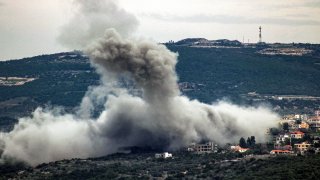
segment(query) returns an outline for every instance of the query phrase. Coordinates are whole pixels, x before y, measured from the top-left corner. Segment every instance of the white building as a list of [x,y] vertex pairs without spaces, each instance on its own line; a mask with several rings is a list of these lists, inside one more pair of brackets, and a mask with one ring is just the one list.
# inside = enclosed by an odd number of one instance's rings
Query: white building
[[165,159],[168,158],[172,158],[173,157],[171,153],[165,152],[163,153],[159,153],[155,154],[155,158],[158,158],[156,159],[161,158]]
[[276,137],[275,145],[276,144],[280,144],[286,142],[286,139],[290,139],[291,138],[290,135],[286,134],[282,134],[284,135],[280,135]]
[[294,117],[295,119],[299,119],[300,120],[301,119],[301,115],[300,114],[296,114]]

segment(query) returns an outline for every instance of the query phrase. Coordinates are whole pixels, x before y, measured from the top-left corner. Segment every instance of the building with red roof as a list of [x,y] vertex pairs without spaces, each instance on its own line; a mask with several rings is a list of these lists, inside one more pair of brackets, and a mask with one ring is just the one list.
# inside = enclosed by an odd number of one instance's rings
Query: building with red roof
[[291,154],[294,152],[287,150],[273,150],[269,153],[272,154],[276,155],[279,154]]
[[304,133],[300,131],[296,131],[291,133],[291,138],[300,139],[304,137],[305,133]]

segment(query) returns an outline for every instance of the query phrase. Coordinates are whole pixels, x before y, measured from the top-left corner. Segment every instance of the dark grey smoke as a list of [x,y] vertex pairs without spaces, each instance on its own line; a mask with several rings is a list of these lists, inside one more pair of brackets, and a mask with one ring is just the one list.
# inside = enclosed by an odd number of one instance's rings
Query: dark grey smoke
[[164,46],[158,45],[154,43],[146,41],[138,42],[123,39],[115,30],[107,30],[103,39],[99,39],[95,44],[87,49],[87,53],[91,56],[92,62],[101,66],[108,72],[114,72],[116,75],[128,73],[139,86],[143,88],[145,97],[148,102],[153,101],[155,102],[178,96],[179,92],[177,84],[177,78],[175,70],[176,60],[177,55],[171,52]]
[[[177,84],[177,76],[175,70],[175,66],[177,62],[177,55],[169,51],[165,46],[142,40],[124,39],[113,29],[107,31],[104,37],[100,39],[89,47],[86,52],[90,56],[93,63],[98,64],[110,77],[110,71],[115,78],[127,73],[143,90],[143,95],[141,99],[143,103],[143,107],[140,111],[135,105],[125,103],[117,110],[120,115],[115,118],[110,118],[115,120],[108,131],[121,141],[124,139],[133,138],[124,144],[129,144],[134,141],[133,145],[139,144],[152,146],[156,144],[170,148],[177,148],[192,142],[205,139],[214,141],[218,143],[223,143],[236,140],[250,131],[255,134],[262,140],[264,136],[265,131],[256,126],[255,118],[264,120],[259,123],[260,127],[265,129],[275,121],[263,119],[276,119],[274,114],[270,113],[265,109],[244,108],[236,109],[236,106],[221,102],[215,107],[201,103],[197,101],[190,101],[187,97],[181,96]],[[235,109],[229,113],[227,109],[217,110],[225,105],[230,110]],[[132,133],[126,128],[131,127],[136,131]],[[131,110],[128,112],[123,112],[123,107]],[[250,122],[247,127],[243,125],[247,123],[242,121]],[[143,124],[135,123],[142,120]],[[248,116],[244,120],[242,116]],[[254,111],[260,112],[256,115]]]

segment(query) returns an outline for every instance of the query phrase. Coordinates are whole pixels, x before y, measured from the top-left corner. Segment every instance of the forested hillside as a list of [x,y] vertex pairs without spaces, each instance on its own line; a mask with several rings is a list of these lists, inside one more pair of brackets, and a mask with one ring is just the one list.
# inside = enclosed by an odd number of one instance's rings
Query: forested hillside
[[[226,98],[236,103],[241,103],[250,104],[257,102],[247,97],[248,92],[255,92],[259,94],[280,95],[299,95],[320,96],[320,61],[319,57],[310,55],[302,56],[284,56],[279,55],[273,56],[257,54],[257,48],[199,48],[184,46],[168,45],[169,49],[179,54],[178,63],[176,68],[179,78],[179,84],[183,93],[193,99],[197,99],[203,102],[209,103]],[[11,77],[33,78],[34,80],[21,85],[12,86],[0,85],[0,118],[6,122],[1,122],[1,126],[10,119],[28,115],[38,106],[55,105],[64,106],[66,110],[70,110],[79,104],[89,86],[99,85],[99,76],[91,66],[87,57],[80,52],[70,52],[47,55],[43,55],[25,59],[0,62],[0,77],[9,81]],[[319,106],[319,101],[307,101],[303,100],[283,101],[277,101],[270,99],[260,99],[259,103],[270,103],[274,106],[279,106],[281,111],[293,108],[299,108],[306,111]]]

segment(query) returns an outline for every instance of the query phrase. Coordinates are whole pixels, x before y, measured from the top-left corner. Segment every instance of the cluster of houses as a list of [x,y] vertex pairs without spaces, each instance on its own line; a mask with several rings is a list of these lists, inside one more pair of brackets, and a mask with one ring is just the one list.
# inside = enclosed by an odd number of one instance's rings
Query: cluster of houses
[[320,143],[319,145],[320,137],[320,121],[320,110],[315,111],[314,115],[287,115],[282,118],[279,122],[280,125],[278,133],[274,133],[270,132],[271,141],[274,145],[274,149],[269,154],[303,154],[308,151],[318,153],[320,150]]
[[[315,111],[314,115],[287,115],[282,118],[279,122],[279,127],[274,132],[274,129],[269,129],[267,132],[270,137],[270,141],[269,144],[273,144],[273,148],[270,152],[271,155],[286,154],[290,155],[303,154],[307,152],[320,153],[320,110]],[[200,154],[203,153],[217,153],[219,149],[218,145],[213,142],[209,142],[205,143],[193,143],[185,149],[186,151]],[[239,145],[229,145],[221,151],[229,150],[227,151],[244,153],[251,149],[247,147],[242,147]],[[155,154],[155,158],[171,158],[172,154],[165,152],[166,153]]]

